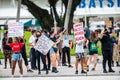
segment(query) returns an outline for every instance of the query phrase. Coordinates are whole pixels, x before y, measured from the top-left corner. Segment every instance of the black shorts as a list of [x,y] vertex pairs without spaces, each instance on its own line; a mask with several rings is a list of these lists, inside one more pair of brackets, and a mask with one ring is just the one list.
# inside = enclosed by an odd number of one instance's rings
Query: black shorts
[[89,55],[99,54],[98,53],[98,51],[89,51]]

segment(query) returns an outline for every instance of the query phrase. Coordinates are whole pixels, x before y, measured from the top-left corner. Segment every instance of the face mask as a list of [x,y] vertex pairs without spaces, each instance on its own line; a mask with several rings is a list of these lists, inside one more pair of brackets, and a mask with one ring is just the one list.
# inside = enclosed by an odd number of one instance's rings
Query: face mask
[[40,34],[37,34],[36,37],[40,37]]

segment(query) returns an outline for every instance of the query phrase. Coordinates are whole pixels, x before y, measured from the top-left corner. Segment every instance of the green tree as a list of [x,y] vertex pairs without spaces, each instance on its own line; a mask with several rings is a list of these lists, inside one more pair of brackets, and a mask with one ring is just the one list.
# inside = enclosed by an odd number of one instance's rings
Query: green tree
[[[35,3],[30,0],[22,0],[22,4],[26,6],[27,6],[28,10],[34,17],[38,19],[41,24],[42,28],[45,29],[50,30],[54,23],[52,13],[52,11],[50,15],[48,11],[49,10],[43,9],[35,4]],[[53,7],[54,12],[55,14],[56,20],[58,24],[58,26],[63,27],[64,25],[65,16],[68,2],[68,0],[62,0],[63,5],[64,3],[65,8],[65,12],[63,17],[58,16],[58,14],[56,8],[56,3],[60,0],[48,0],[48,2],[50,6],[48,7]],[[69,25],[69,29],[71,29],[73,25],[73,21],[72,23],[73,20],[74,12],[76,9],[76,8],[81,1],[82,0],[73,0],[72,5],[72,7],[70,17]]]

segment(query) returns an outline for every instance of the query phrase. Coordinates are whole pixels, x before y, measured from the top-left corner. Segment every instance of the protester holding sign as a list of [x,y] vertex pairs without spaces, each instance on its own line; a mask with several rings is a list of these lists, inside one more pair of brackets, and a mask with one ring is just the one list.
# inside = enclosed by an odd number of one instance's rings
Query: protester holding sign
[[[51,64],[50,56],[50,52],[49,50],[46,56],[46,64],[45,65],[43,63],[43,68],[42,71],[46,70],[46,68],[45,67],[47,63],[47,69],[50,70]],[[44,35],[48,38],[49,38],[49,35],[47,30],[43,30],[42,33]],[[42,57],[42,64],[44,61],[44,59]]]
[[18,65],[20,70],[21,78],[23,76],[23,72],[22,63],[22,56],[20,52],[22,48],[25,43],[26,42],[20,43],[18,37],[15,37],[14,36],[13,41],[12,43],[8,43],[8,39],[7,41],[7,45],[9,45],[12,49],[13,54],[12,57],[12,77],[14,77],[14,70],[15,72],[16,63],[18,60]]
[[86,46],[85,41],[86,41],[84,35],[85,33],[83,28],[83,24],[81,23],[76,23],[78,24],[74,24],[74,32],[75,38],[75,42],[76,48],[75,46],[76,60],[76,64],[75,62],[76,69],[75,74],[78,74],[78,62],[81,61],[81,73],[84,73],[82,74],[87,73],[84,69],[85,60],[86,56],[84,46],[85,44]]
[[[45,71],[46,69],[46,74],[48,74],[48,71],[46,63],[46,55],[45,55],[39,51],[37,50],[36,49],[35,53],[37,56],[37,62],[38,70],[38,74],[41,74],[40,69],[40,56],[44,65]],[[39,31],[36,32],[36,37],[35,44],[36,46],[38,39],[39,41],[40,35],[41,37],[41,32]]]
[[57,50],[57,45],[60,41],[61,40],[57,40],[55,36],[56,34],[56,24],[53,25],[55,25],[54,28],[54,32],[53,29],[50,33],[50,38],[54,43],[54,44],[50,49],[50,54],[52,66],[52,72],[57,73],[58,73],[57,67],[56,66],[57,56],[57,52],[58,48]]

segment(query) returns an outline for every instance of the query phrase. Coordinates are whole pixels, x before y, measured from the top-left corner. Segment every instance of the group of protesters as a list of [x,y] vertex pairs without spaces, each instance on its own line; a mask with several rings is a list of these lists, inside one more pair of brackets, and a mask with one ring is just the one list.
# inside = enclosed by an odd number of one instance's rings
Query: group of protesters
[[[46,30],[37,30],[39,31],[33,30],[31,32],[32,34],[29,40],[30,50],[30,58],[31,66],[30,66],[29,66],[27,58],[26,45],[25,46],[26,41],[24,37],[25,36],[12,38],[8,37],[8,32],[4,33],[4,37],[2,41],[2,47],[5,58],[4,60],[6,61],[4,63],[5,67],[4,67],[6,70],[7,66],[7,59],[9,59],[10,68],[12,68],[12,76],[14,76],[15,67],[17,61],[19,66],[21,76],[23,76],[23,72],[22,61],[23,58],[27,71],[28,72],[33,72],[34,70],[38,70],[38,74],[41,74],[41,71],[46,71],[46,74],[48,74],[50,69],[53,73],[57,73],[60,71],[56,68],[59,66],[68,66],[68,68],[73,68],[73,65],[71,65],[71,57],[70,52],[73,47],[75,47],[76,58],[75,67],[75,74],[78,74],[78,64],[81,60],[81,72],[82,74],[86,74],[89,70],[89,66],[92,60],[92,57],[94,57],[94,64],[92,69],[90,70],[95,71],[96,69],[98,57],[98,47],[102,46],[101,51],[102,49],[103,63],[103,73],[114,72],[115,72],[112,68],[112,67],[115,61],[118,67],[119,66],[120,52],[120,42],[118,37],[119,35],[118,33],[116,38],[114,38],[114,31],[112,28],[108,28],[107,25],[104,30],[102,30],[99,37],[98,36],[94,31],[90,32],[90,36],[88,37],[86,36],[87,32],[87,30],[88,29],[84,28],[84,40],[77,42],[74,40],[75,41],[70,41],[68,37],[68,31],[63,29],[60,29],[58,32],[56,27],[52,30],[50,32]],[[42,34],[54,42],[53,46],[50,49],[46,55],[45,55],[41,52],[35,49],[37,42],[41,36]],[[106,63],[108,60],[108,68],[109,66],[108,72],[106,68]],[[61,36],[64,36],[63,40],[62,38],[61,40]],[[43,67],[41,70],[41,65],[43,65]],[[43,64],[39,63],[42,62]],[[101,41],[101,45],[100,43]],[[40,61],[41,60],[43,61]],[[30,68],[31,67],[31,70]]]

